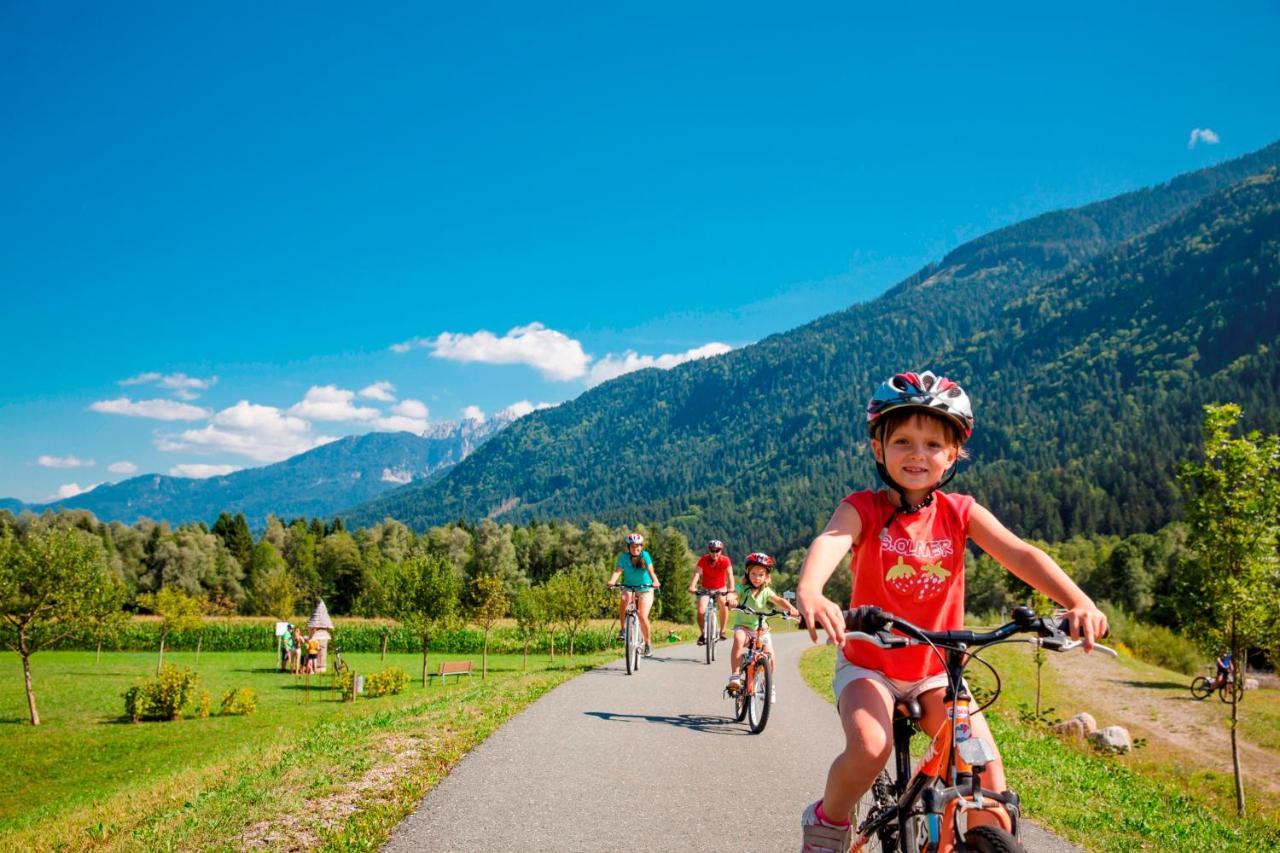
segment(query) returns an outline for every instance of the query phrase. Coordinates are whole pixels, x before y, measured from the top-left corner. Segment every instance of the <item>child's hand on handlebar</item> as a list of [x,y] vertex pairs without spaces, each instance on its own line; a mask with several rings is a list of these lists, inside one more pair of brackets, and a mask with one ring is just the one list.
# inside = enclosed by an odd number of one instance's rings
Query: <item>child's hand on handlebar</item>
[[1107,617],[1090,602],[1067,610],[1064,621],[1071,638],[1082,640],[1084,652],[1092,651],[1096,640],[1106,636],[1108,632]]
[[817,628],[824,628],[830,640],[838,644],[843,644],[845,639],[844,611],[841,607],[818,592],[809,592],[800,588],[797,592],[797,609],[807,628],[812,642],[817,643]]

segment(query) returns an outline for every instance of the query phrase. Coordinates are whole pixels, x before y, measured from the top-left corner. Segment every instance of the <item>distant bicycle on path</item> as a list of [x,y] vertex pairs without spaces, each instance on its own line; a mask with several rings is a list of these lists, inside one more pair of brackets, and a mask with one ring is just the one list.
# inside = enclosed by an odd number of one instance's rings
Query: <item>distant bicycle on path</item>
[[715,659],[715,647],[718,642],[727,638],[722,635],[718,616],[719,600],[726,595],[724,590],[716,589],[712,590],[699,588],[694,592],[699,599],[707,599],[705,605],[699,605],[703,610],[702,635],[698,642],[705,646],[705,656],[707,664],[711,664]]
[[611,584],[611,588],[618,589],[624,597],[629,598],[623,618],[622,638],[627,674],[631,675],[638,670],[641,657],[651,655],[650,647],[643,638],[637,604],[637,596],[632,593],[649,589],[620,584]]

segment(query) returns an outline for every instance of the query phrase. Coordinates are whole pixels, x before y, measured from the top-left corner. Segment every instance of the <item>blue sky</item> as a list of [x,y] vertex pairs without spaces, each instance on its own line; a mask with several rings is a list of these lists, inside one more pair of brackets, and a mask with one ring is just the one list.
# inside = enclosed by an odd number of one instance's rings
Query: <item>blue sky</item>
[[0,495],[35,500],[136,472],[202,472],[262,464],[335,435],[458,419],[471,405],[488,414],[516,403],[558,403],[625,367],[742,345],[877,294],[962,241],[1042,211],[1097,200],[1254,150],[1280,138],[1280,13],[1275,4],[1121,6],[1093,3],[1040,11],[1022,5],[890,4],[563,5],[411,4],[357,10],[349,4],[8,4],[0,10],[0,267],[5,345],[0,350]]

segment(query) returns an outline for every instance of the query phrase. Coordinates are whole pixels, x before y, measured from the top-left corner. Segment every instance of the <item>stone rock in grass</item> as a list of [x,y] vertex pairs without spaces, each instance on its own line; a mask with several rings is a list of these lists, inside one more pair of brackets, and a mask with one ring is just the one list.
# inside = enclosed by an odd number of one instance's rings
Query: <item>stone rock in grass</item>
[[1132,748],[1132,742],[1129,732],[1121,726],[1108,726],[1089,735],[1089,741],[1096,747],[1102,750],[1119,754],[1130,752]]
[[1084,741],[1097,729],[1096,720],[1087,712],[1081,712],[1071,718],[1052,727],[1052,731],[1067,738]]
[[1244,690],[1255,690],[1259,689],[1259,680],[1256,678],[1245,678],[1243,684]]

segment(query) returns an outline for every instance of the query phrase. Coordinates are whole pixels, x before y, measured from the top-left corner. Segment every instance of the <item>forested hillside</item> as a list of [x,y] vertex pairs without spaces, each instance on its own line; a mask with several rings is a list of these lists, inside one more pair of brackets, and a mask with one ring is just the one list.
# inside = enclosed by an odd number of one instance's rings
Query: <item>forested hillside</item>
[[459,517],[520,521],[532,518],[597,519],[618,525],[634,518],[664,518],[695,537],[730,534],[778,551],[806,542],[843,493],[875,482],[861,427],[864,401],[876,382],[897,369],[932,367],[966,383],[979,409],[973,459],[959,481],[1027,535],[1052,539],[1079,533],[1129,533],[1161,527],[1172,513],[1170,466],[1195,438],[1200,400],[1234,399],[1244,404],[1250,424],[1280,426],[1275,396],[1276,276],[1275,178],[1270,175],[1236,186],[1280,162],[1280,143],[1247,157],[1084,208],[1043,215],[968,243],[876,299],[717,358],[623,376],[557,408],[522,419],[440,480],[397,490],[346,514],[350,522],[363,525],[390,515],[418,529]]

